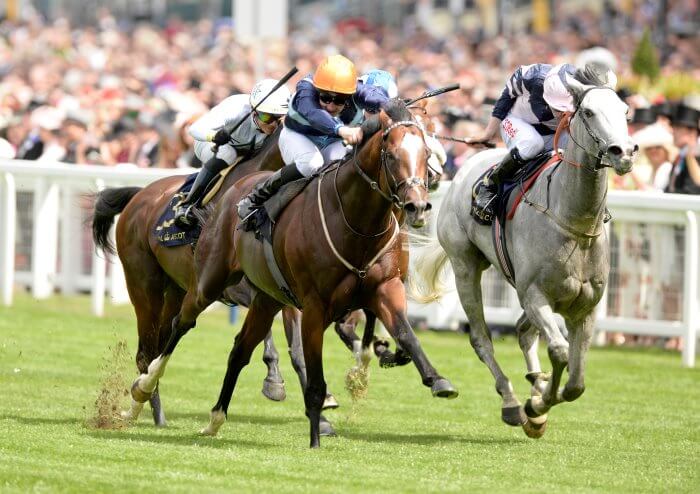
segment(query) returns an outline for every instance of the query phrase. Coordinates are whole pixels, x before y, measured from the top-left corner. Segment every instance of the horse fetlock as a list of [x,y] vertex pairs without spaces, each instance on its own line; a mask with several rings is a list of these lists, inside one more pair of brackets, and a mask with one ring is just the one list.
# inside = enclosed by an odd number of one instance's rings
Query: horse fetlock
[[148,391],[143,389],[141,382],[144,375],[141,375],[141,377],[137,378],[132,385],[131,389],[131,393],[133,400],[142,404],[150,399],[156,386],[154,385],[152,390]]
[[208,425],[203,429],[200,432],[201,435],[212,436],[216,436],[220,428],[226,420],[226,414],[221,410],[212,410],[210,414],[210,421]]
[[554,366],[566,366],[568,363],[569,353],[568,349],[568,345],[553,345],[548,348],[548,353],[550,360]]

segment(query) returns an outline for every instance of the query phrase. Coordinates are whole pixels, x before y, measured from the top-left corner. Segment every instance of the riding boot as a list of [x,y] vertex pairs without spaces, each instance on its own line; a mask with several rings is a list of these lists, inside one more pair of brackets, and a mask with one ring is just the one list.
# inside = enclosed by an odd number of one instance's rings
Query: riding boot
[[491,223],[494,212],[494,202],[496,198],[498,190],[498,186],[501,182],[509,177],[524,164],[524,160],[521,158],[517,148],[513,148],[491,172],[484,177],[483,185],[480,189],[475,201],[474,211],[483,221]]
[[245,219],[253,212],[260,207],[278,191],[284,185],[295,180],[297,180],[304,177],[299,171],[295,164],[291,164],[285,166],[268,177],[264,182],[257,184],[251,192],[238,203],[238,214],[241,219]]
[[224,160],[214,157],[205,163],[199,172],[192,187],[189,192],[186,198],[176,206],[174,221],[179,227],[187,229],[194,227],[197,221],[192,211],[204,194],[209,184],[222,170],[228,166]]

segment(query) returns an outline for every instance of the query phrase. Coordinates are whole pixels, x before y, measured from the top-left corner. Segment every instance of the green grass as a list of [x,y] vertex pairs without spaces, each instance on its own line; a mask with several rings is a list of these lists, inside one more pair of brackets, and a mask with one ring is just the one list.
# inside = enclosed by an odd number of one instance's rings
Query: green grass
[[[423,333],[419,336],[432,362],[461,392],[455,401],[433,399],[413,366],[385,370],[372,363],[368,398],[354,406],[343,387],[344,374],[353,362],[333,331],[326,332],[325,359],[327,381],[342,407],[327,414],[339,437],[322,439],[321,450],[308,450],[308,427],[298,383],[291,367],[280,326],[275,329],[288,396],[284,403],[269,402],[259,393],[265,371],[258,348],[249,367],[244,370],[229,411],[229,419],[216,438],[199,437],[196,432],[208,422],[208,411],[216,400],[235,329],[228,325],[226,311],[215,311],[202,317],[198,326],[182,340],[161,383],[161,395],[170,426],[162,431],[153,427],[148,406],[135,426],[120,430],[96,430],[86,425],[100,388],[101,367],[118,341],[126,339],[132,355],[136,348],[136,330],[131,307],[108,307],[107,318],[90,317],[88,298],[55,298],[39,302],[20,294],[12,308],[0,308],[0,492],[212,492],[592,492],[700,492],[700,372],[681,368],[679,354],[650,349],[592,349],[588,358],[587,391],[577,402],[558,406],[551,412],[547,432],[541,440],[529,440],[519,428],[511,428],[500,422],[500,401],[486,367],[477,359],[464,335]],[[522,398],[527,391],[523,359],[513,337],[496,340],[498,358]]]

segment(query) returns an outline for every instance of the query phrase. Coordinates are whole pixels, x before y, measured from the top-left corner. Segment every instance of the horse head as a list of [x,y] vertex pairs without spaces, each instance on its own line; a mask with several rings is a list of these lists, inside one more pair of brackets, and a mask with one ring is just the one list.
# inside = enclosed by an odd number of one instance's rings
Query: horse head
[[613,89],[607,86],[596,86],[583,84],[574,78],[567,75],[566,80],[567,85],[574,98],[576,108],[570,123],[570,136],[576,146],[595,159],[595,168],[612,167],[618,175],[626,174],[631,170],[638,147],[629,135],[627,124],[628,107],[617,95]]
[[432,206],[428,199],[428,168],[427,161],[431,153],[425,141],[423,127],[415,120],[403,101],[394,98],[378,116],[382,128],[376,141],[379,148],[379,186],[386,191],[395,205],[405,211],[410,225],[419,228],[425,224],[427,215]]

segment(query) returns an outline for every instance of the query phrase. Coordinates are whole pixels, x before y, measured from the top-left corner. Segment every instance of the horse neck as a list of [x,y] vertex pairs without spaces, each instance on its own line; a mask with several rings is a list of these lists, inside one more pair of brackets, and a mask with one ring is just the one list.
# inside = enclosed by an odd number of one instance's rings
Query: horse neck
[[[570,226],[577,231],[589,233],[599,230],[598,225],[602,222],[607,191],[607,174],[604,167],[595,171],[596,161],[594,152],[590,154],[574,143],[570,137],[564,155],[564,159],[553,179],[554,187],[551,195],[554,199],[552,208],[557,216]],[[573,138],[580,143],[586,142],[585,138],[580,132]],[[582,165],[579,167],[566,162]]]
[[[339,168],[337,178],[335,179],[335,173],[329,174],[329,181],[337,180],[337,191],[342,201],[342,209],[348,223],[356,230],[365,234],[373,234],[385,229],[391,219],[392,204],[370,187],[370,185],[358,172],[353,161],[357,160],[360,167],[366,174],[386,189],[386,184],[380,176],[380,147],[371,141],[363,146],[351,160]],[[331,208],[339,211],[338,201],[333,187],[326,188],[328,195],[332,197],[330,201],[323,201]],[[375,137],[372,139],[381,139],[381,135]]]

